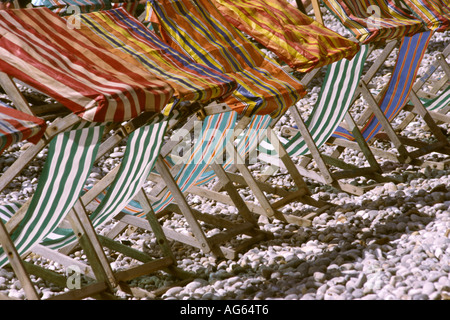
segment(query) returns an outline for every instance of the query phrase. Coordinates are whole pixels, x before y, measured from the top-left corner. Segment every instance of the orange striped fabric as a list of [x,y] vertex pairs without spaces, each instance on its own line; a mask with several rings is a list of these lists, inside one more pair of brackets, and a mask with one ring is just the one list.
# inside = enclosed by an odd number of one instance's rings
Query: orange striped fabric
[[422,22],[398,7],[394,6],[386,0],[323,0],[324,4],[361,43],[366,43],[390,40],[412,35],[423,30],[423,26]]
[[305,90],[299,81],[284,71],[277,62],[269,58],[252,43],[247,39],[245,35],[231,25],[209,0],[149,0],[153,11],[152,19],[159,27],[159,31],[165,41],[171,46],[187,54],[197,62],[202,63],[216,70],[224,73],[236,80],[238,87],[225,102],[234,110],[241,114],[248,116],[256,114],[269,114],[273,117],[279,116],[306,94]]
[[250,1],[240,0],[211,0],[218,9],[231,24],[252,37],[264,46],[269,49],[292,68],[301,72],[307,72],[315,68],[324,66],[345,58],[350,59],[359,51],[359,45],[327,28],[291,5],[285,0],[254,0]]
[[66,21],[46,8],[16,10],[0,10],[0,70],[48,95],[61,103],[85,120],[97,122],[122,121],[130,119],[145,111],[161,111],[173,96],[173,90],[170,85],[149,73],[137,68],[130,68],[129,64],[105,50],[98,48],[76,29],[69,29]]
[[450,24],[450,2],[442,0],[402,0],[411,10],[414,14],[424,22],[430,30],[438,32],[443,32],[449,28]]

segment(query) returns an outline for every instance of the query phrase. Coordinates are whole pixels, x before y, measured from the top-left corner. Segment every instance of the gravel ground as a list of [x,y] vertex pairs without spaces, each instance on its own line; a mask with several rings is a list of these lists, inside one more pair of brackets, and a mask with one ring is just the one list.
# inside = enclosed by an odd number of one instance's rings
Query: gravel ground
[[[194,281],[182,285],[174,277],[163,273],[141,277],[130,283],[150,293],[136,298],[120,292],[119,297],[127,299],[204,300],[271,300],[275,299],[300,300],[450,300],[450,169],[423,168],[406,165],[395,166],[379,158],[384,167],[391,165],[391,175],[399,179],[399,183],[385,183],[357,197],[308,180],[314,198],[331,202],[336,206],[316,216],[308,228],[277,221],[260,221],[261,228],[274,234],[274,239],[261,242],[234,260],[218,260],[197,250],[178,243],[172,243],[179,267],[194,274]],[[33,194],[46,153],[45,149],[0,195],[0,202],[24,201]],[[24,299],[24,292],[10,268],[0,269],[0,293],[13,298]],[[123,146],[119,146],[99,162],[87,183],[94,183],[119,162]],[[118,238],[140,249],[151,250],[155,245],[151,234],[138,230],[129,230]],[[189,197],[192,207],[223,215],[233,215],[236,209],[196,197]],[[433,61],[434,54],[449,43],[450,38],[448,32],[434,35],[423,63],[424,67]],[[395,59],[395,52],[370,85],[371,90],[379,89],[385,84]],[[2,172],[23,152],[24,144],[17,144],[0,157],[0,168]],[[310,93],[298,106],[306,115],[317,97],[321,83],[320,78],[308,88]],[[64,290],[37,278],[32,277],[44,299]],[[427,139],[423,123],[417,119],[407,128],[408,135]],[[294,203],[283,208],[283,212],[297,215],[310,208],[298,203]],[[183,232],[189,232],[180,219],[167,219],[164,224]],[[33,254],[29,259],[55,270],[62,268],[58,265]],[[117,254],[112,265],[117,270],[134,262]],[[277,185],[290,185],[289,177],[281,172],[270,181]],[[346,31],[327,14],[324,23],[344,35]],[[356,151],[344,154],[346,161],[359,164],[362,160]],[[282,125],[293,124],[288,113],[277,125],[277,131]],[[248,201],[253,197],[247,190],[241,190],[241,195]],[[362,177],[352,182],[356,184],[371,183]],[[435,161],[440,158],[432,153],[427,159]],[[251,168],[257,172],[262,164],[256,164]],[[449,134],[448,125],[442,125],[443,130]],[[73,256],[85,258],[80,251]],[[363,101],[358,101],[357,105],[363,106]],[[112,226],[106,225],[104,232]],[[423,67],[418,74],[425,72]]]

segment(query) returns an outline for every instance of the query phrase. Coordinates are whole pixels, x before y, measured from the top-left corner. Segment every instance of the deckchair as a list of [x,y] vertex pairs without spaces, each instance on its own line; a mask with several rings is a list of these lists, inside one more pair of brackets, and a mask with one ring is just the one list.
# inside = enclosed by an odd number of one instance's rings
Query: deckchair
[[[216,5],[230,23],[248,34],[262,45],[268,48],[295,70],[302,72],[330,64],[344,58],[351,59],[359,48],[358,44],[328,29],[288,4],[280,1],[265,0],[249,3],[240,1],[213,0]],[[343,172],[331,174],[326,163],[332,161],[335,166],[339,162],[332,158],[321,159],[318,149],[314,144],[322,145],[324,141],[317,141],[313,138],[309,143],[311,152],[319,163],[320,172],[316,173],[306,174],[305,168],[301,168],[305,176],[312,177],[322,183],[327,183],[351,193],[362,193],[363,189],[347,183],[337,182],[336,177],[340,176],[343,178],[350,173]],[[353,80],[345,82],[351,86],[360,81],[361,69],[354,75],[348,71],[351,67],[347,71],[341,72],[346,68],[343,63],[335,66],[333,74],[328,76],[330,83],[324,86],[324,91],[331,90],[334,77],[340,78],[344,74],[349,74]],[[334,108],[328,103],[324,104],[325,99],[319,105],[323,112],[328,109],[336,111],[337,105],[342,101],[346,101],[341,106],[343,116],[351,102],[345,99],[336,99]],[[304,135],[309,136],[310,134],[304,124],[296,107],[292,106],[289,110],[296,120],[298,127],[302,127]],[[366,146],[362,146],[374,172],[381,170]],[[312,122],[309,128],[325,127],[325,123],[321,123],[319,119],[311,117],[307,122]],[[354,167],[351,174],[355,178],[358,171],[363,175],[367,175],[370,168],[359,168]],[[312,79],[316,72],[304,77],[303,84]],[[298,143],[304,143],[304,139],[300,137],[300,133],[292,140],[299,139]],[[306,149],[298,154],[287,152],[296,157],[303,153]],[[350,90],[352,98],[356,85]],[[350,165],[344,163],[344,168],[349,169]],[[336,128],[337,124],[333,124],[329,128]],[[362,55],[367,55],[367,49],[363,49],[366,52]],[[339,93],[331,93],[331,97]],[[380,177],[376,180],[386,180]],[[343,69],[339,71],[341,64]],[[321,95],[326,97],[327,93]],[[287,128],[284,133],[288,133]],[[345,91],[348,96],[349,92]]]
[[[26,253],[56,228],[68,214],[69,210],[75,205],[92,166],[104,129],[104,125],[93,125],[89,123],[87,125],[76,127],[57,136],[50,142],[48,157],[43,168],[36,190],[32,198],[15,213],[16,205],[1,205],[2,229],[2,248],[0,248],[0,264],[3,268],[9,261],[22,281],[24,280],[24,270],[21,255]],[[84,288],[62,294],[59,298],[73,299],[94,296],[102,292],[112,292],[111,281],[112,274],[103,251],[98,250],[99,243],[92,233],[92,226],[87,225],[85,221],[87,217],[74,210],[73,219],[79,241],[83,245],[90,260],[96,276],[96,282]],[[22,283],[28,298],[33,299],[39,298],[36,291],[28,279]],[[44,271],[41,275],[48,274],[49,269]],[[17,222],[17,216],[23,217]],[[32,271],[30,266],[25,269]]]
[[[379,100],[373,97],[364,82],[361,82],[360,90],[371,107],[367,113],[363,113],[358,121],[358,125],[365,126],[362,130],[366,140],[371,140],[380,129],[381,123],[387,135],[399,152],[399,157],[388,152],[382,155],[392,161],[421,164],[425,162],[420,157],[430,152],[437,151],[447,154],[447,140],[411,89],[415,79],[420,62],[427,47],[430,36],[430,32],[420,32],[410,36],[403,37],[394,73],[386,89],[381,92]],[[395,132],[390,123],[404,107],[410,99],[413,103],[415,108],[427,123],[438,142],[433,145],[430,145],[400,137]],[[343,13],[339,17],[337,7],[347,9],[345,16],[359,22],[358,17],[351,16],[348,12],[349,7],[354,9],[355,5],[350,1],[325,1],[326,6],[333,9],[337,17],[341,19],[344,25],[351,29],[353,24],[343,18]],[[353,29],[357,29],[363,42],[375,41],[377,38],[370,35],[371,30],[366,28],[353,28],[352,31],[355,35],[359,34]],[[394,13],[403,14],[400,7],[393,7],[390,3],[385,5]],[[378,29],[371,32],[380,35],[384,33],[380,31],[384,19],[381,19]],[[407,61],[411,68],[403,70],[401,63]],[[416,147],[414,151],[407,151],[406,144]],[[335,136],[345,136],[344,130],[339,130]],[[381,156],[380,150],[372,149],[373,153]],[[368,9],[368,3],[364,2],[362,6]],[[358,13],[364,17],[363,11],[358,11],[353,14]],[[403,59],[409,54],[411,60]],[[407,34],[411,29],[402,31]],[[405,88],[399,92],[398,87]],[[374,115],[370,117],[373,111]]]
[[[4,74],[7,91],[17,100],[13,102],[31,114],[26,102],[22,98],[11,78],[19,78],[25,83],[29,83],[73,109],[74,113],[69,116],[73,124],[79,122],[82,116],[90,120],[109,119],[122,122],[134,117],[117,136],[121,138],[131,130],[136,123],[135,119],[140,119],[151,111],[158,111],[167,106],[174,92],[171,86],[152,73],[136,68],[124,69],[123,57],[116,56],[105,50],[94,45],[75,30],[67,29],[67,23],[44,7],[39,9],[2,12],[4,16],[9,15],[10,20],[16,22],[8,25],[8,19],[2,20],[2,25],[9,28],[8,37],[3,37],[4,45],[1,50],[15,50],[14,54],[4,54],[5,63],[1,65],[8,74]],[[233,88],[234,84],[231,79],[219,81],[215,79],[210,84],[204,75],[204,85],[211,85],[210,97]],[[56,120],[51,126],[47,138],[52,138],[56,132],[67,130],[65,126],[59,128]],[[36,72],[36,77],[32,77],[21,72],[21,67]],[[46,143],[41,140],[31,155],[30,160]],[[51,40],[41,33],[49,30],[56,32]],[[27,56],[27,48],[34,53],[34,60]],[[29,59],[29,66],[23,64],[20,58]],[[53,80],[51,76],[59,76],[60,82]],[[92,63],[87,68],[87,62],[90,58]],[[195,97],[199,93],[193,93],[189,98]],[[96,81],[103,81],[102,88]],[[74,57],[74,52],[83,53]],[[44,74],[39,70],[49,70]],[[39,52],[45,58],[39,58]],[[43,59],[48,58],[53,64]],[[101,58],[98,62],[93,58]],[[204,96],[208,96],[206,89]],[[130,76],[136,77],[133,81]],[[75,92],[74,87],[80,90]],[[68,47],[72,52],[67,52]],[[5,180],[5,184],[11,180]]]
[[[436,121],[443,122],[449,122],[449,118],[444,116],[448,111],[449,107],[448,96],[448,80],[450,76],[450,69],[449,64],[446,59],[450,53],[450,44],[441,52],[436,53],[436,59],[427,69],[423,76],[419,78],[414,85],[413,89],[420,97],[425,99],[424,105]],[[450,6],[443,1],[418,1],[406,0],[401,2],[405,6],[410,9],[413,14],[423,21],[427,28],[435,33],[444,32],[449,29],[450,21]],[[439,68],[444,71],[445,76],[438,80],[432,80],[432,77]],[[424,91],[422,90],[425,84],[432,85],[431,89]],[[412,116],[404,121],[412,121]]]
[[[281,115],[304,94],[302,85],[281,69],[277,63],[267,57],[250,42],[245,37],[242,33],[232,27],[209,1],[197,2],[192,11],[192,4],[181,1],[170,3],[150,1],[154,13],[153,17],[157,30],[168,44],[179,48],[190,55],[195,61],[204,63],[233,77],[238,83],[238,88],[231,97],[224,101],[244,116],[241,121],[251,122],[250,116],[257,114],[267,114],[274,118]],[[249,179],[247,184],[252,190],[259,203],[269,213],[265,215],[271,217],[275,215],[285,220],[269,203],[249,172],[243,173],[248,169],[241,160],[235,163],[244,179]],[[311,200],[312,204],[314,202],[301,175],[297,173],[295,182],[298,188],[295,200],[302,202]],[[282,157],[286,162],[291,160],[287,157]],[[324,203],[316,203],[320,208]],[[238,109],[236,103],[242,106]]]
[[[0,152],[2,153],[10,146],[20,141],[27,140],[34,143],[40,139],[45,130],[46,124],[42,119],[34,117],[11,108],[0,103]],[[33,299],[37,298],[37,294],[33,286],[30,278],[9,236],[4,224],[5,219],[2,218],[0,224],[0,241],[1,247],[12,253],[9,261],[12,267],[20,281],[28,299]]]
[[[157,122],[140,127],[131,133],[128,138],[127,147],[122,161],[116,170],[117,174],[109,186],[107,193],[100,205],[89,216],[95,230],[102,226],[123,209],[130,201],[136,197],[140,200],[142,206],[145,210],[143,215],[150,226],[149,230],[156,236],[156,242],[161,248],[161,259],[152,258],[148,255],[105,237],[99,235],[100,241],[103,245],[113,250],[132,257],[142,262],[123,270],[115,270],[114,275],[116,280],[123,290],[133,293],[133,290],[126,285],[127,281],[159,270],[166,269],[171,273],[182,278],[190,276],[175,267],[175,259],[168,242],[155,215],[142,187],[155,163],[164,139],[165,132],[168,124],[167,120],[162,121],[156,116]],[[39,243],[39,245],[33,247],[33,252],[46,256],[50,250],[54,251],[77,243],[77,238],[73,229],[60,226]],[[83,271],[88,274],[93,273],[90,268],[84,266]],[[86,197],[81,197],[82,202]],[[55,256],[54,252],[49,256]]]
[[[78,35],[73,36],[74,30],[68,31],[66,23],[46,8],[23,10],[7,10],[0,12],[0,27],[3,34],[0,43],[1,56],[0,73],[0,82],[15,108],[31,115],[34,111],[18,89],[15,82],[19,81],[52,98],[69,111],[67,116],[56,120],[48,126],[44,139],[26,150],[21,156],[0,178],[0,190],[4,189],[11,180],[27,165],[55,134],[64,130],[83,119],[96,122],[125,121],[133,118],[145,111],[159,111],[166,107],[173,94],[173,90],[168,83],[147,72],[129,66],[120,58],[93,46],[79,49],[81,44],[86,45],[90,44],[80,41]],[[60,21],[59,25],[54,23]]]

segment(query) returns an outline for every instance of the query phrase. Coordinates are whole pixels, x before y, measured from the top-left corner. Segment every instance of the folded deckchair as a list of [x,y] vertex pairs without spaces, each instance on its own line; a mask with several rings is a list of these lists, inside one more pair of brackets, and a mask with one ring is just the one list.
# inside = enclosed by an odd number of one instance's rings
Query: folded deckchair
[[[210,1],[199,1],[194,4],[182,1],[166,2],[150,1],[153,12],[152,20],[155,24],[156,30],[168,44],[184,51],[196,61],[221,71],[238,81],[238,87],[231,97],[223,101],[245,117],[240,120],[250,124],[250,116],[267,114],[274,118],[280,116],[304,94],[303,87],[300,82],[287,73],[274,61],[265,55],[239,31],[231,26],[217,10]],[[244,179],[248,179],[247,185],[251,188],[260,205],[264,208],[267,217],[277,216],[286,221],[270,204],[262,191],[258,187],[243,160],[234,162]],[[301,202],[312,199],[303,178],[297,172],[296,181],[298,189],[296,200]],[[283,157],[287,161],[291,160],[287,157]]]
[[[57,227],[68,214],[70,209],[75,205],[93,164],[104,129],[103,125],[93,125],[88,123],[87,125],[76,127],[57,136],[50,142],[48,156],[42,171],[35,193],[31,199],[15,213],[17,208],[14,204],[10,205],[2,205],[0,209],[2,221],[2,246],[0,250],[0,264],[3,268],[9,261],[18,274],[22,282],[24,278],[23,269],[17,267],[25,265],[20,256],[25,254]],[[98,249],[98,240],[92,237],[92,227],[83,222],[87,218],[76,211],[72,218],[77,231],[77,235],[80,242],[85,248],[96,277],[96,282],[86,287],[64,293],[59,297],[69,299],[89,297],[104,292],[112,291],[109,266],[103,251]],[[40,298],[29,279],[23,285],[28,298],[33,299]],[[51,277],[51,280],[63,278],[59,284],[65,284],[65,276]],[[31,265],[25,269],[32,273],[37,266]],[[47,277],[49,270],[43,270],[40,274]],[[15,219],[19,213],[22,217],[18,223]]]

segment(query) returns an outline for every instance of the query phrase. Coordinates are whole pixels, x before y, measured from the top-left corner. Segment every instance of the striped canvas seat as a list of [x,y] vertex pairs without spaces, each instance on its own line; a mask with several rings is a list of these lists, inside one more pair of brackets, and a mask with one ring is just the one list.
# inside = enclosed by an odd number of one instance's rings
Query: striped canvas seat
[[[97,152],[104,129],[103,125],[95,125],[86,123],[58,135],[50,142],[48,156],[41,173],[37,187],[21,220],[11,233],[10,238],[17,254],[11,254],[11,247],[5,253],[5,247],[0,247],[0,267],[4,266],[9,262],[16,267],[18,262],[13,259],[26,254],[43,239],[49,235],[63,221],[78,199],[83,186],[89,174]],[[18,207],[13,204],[0,206],[1,216],[4,222],[8,221]]]
[[135,117],[143,111],[154,111],[158,112],[164,108],[173,96],[173,90],[168,83],[145,71],[135,68],[101,48],[96,48],[88,39],[75,29],[67,28],[67,22],[46,8],[17,10],[0,10],[0,47],[1,71],[48,95],[85,120],[97,122],[124,121]]
[[[89,215],[95,229],[109,221],[131,201],[141,189],[143,184],[147,178],[149,173],[153,168],[161,147],[167,126],[167,121],[160,122],[139,128],[129,135],[126,150],[118,172],[113,182],[110,186],[103,200],[93,213]],[[40,243],[48,248],[59,249],[76,241],[76,237],[71,229],[57,228],[53,233],[49,235]]]
[[[432,34],[431,32],[423,32],[410,37],[405,37],[402,41],[397,59],[397,61],[386,91],[380,103],[380,107],[388,120],[391,121],[397,116],[408,101],[418,70]],[[373,116],[368,121],[361,130],[366,141],[369,141],[383,128],[377,117]],[[352,135],[345,128],[339,127],[334,134],[334,136],[349,139],[353,139]]]
[[302,72],[308,72],[313,69],[327,65],[344,58],[350,59],[360,50],[356,43],[344,37],[325,27],[289,4],[282,0],[262,0],[250,1],[213,0],[214,4],[218,9],[231,24],[252,37],[261,44],[273,52],[293,69]]
[[[313,140],[318,148],[327,142],[334,132],[343,121],[345,115],[348,111],[350,107],[357,88],[368,53],[368,46],[362,45],[360,50],[357,55],[350,61],[342,60],[333,64],[328,67],[327,73],[322,85],[321,91],[314,107],[305,123],[308,128]],[[293,157],[297,157],[303,155],[308,154],[309,150],[307,145],[301,134],[297,133],[296,135],[290,138],[285,144],[286,151]]]
[[448,1],[440,0],[401,0],[413,13],[417,17],[423,21],[430,30],[437,32],[442,32],[448,29],[450,25],[450,5]]
[[197,62],[205,64],[213,69],[224,73],[236,80],[238,87],[225,101],[234,111],[247,116],[258,114],[270,114],[273,118],[281,114],[306,94],[301,83],[282,70],[277,63],[267,57],[239,31],[231,26],[209,0],[189,1],[175,0],[177,1],[150,1],[153,11],[152,21],[160,25],[159,31],[165,41],[171,46],[187,54]]
[[369,0],[323,0],[324,4],[349,31],[354,35],[356,39],[362,43],[367,43],[397,39],[406,36],[410,36],[418,32],[422,31],[423,27],[421,21],[410,15],[399,7],[392,6],[388,0],[375,1]]
[[44,133],[46,128],[46,124],[44,120],[37,118],[3,105],[0,102],[0,154],[11,145],[18,142],[25,140],[35,143],[41,138]]
[[176,101],[195,102],[207,103],[228,95],[237,87],[234,80],[222,73],[213,70],[203,65],[195,63],[192,59],[170,47],[162,41],[140,22],[123,9],[114,9],[106,11],[84,14],[80,16],[80,27],[79,31],[94,42],[96,46],[109,50],[112,54],[120,57],[137,68],[142,69],[158,77],[168,83],[173,88]]
[[121,7],[128,11],[130,14],[134,14],[139,4],[138,0],[113,1],[109,0],[43,0],[31,1],[36,6],[44,6],[48,8],[54,12],[60,15],[68,15],[76,13],[84,13],[98,11],[103,10],[107,10]]

